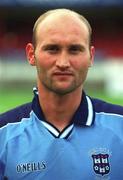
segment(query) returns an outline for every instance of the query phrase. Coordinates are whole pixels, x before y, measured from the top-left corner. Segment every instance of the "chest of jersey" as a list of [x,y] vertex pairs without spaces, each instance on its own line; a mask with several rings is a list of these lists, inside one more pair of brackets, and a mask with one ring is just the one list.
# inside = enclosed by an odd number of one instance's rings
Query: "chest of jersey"
[[5,176],[7,176],[9,180],[24,179],[35,180],[51,180],[49,179],[58,180],[86,180],[90,180],[102,179],[107,180],[109,179],[114,180],[123,178],[123,174],[122,170],[123,166],[123,157],[119,154],[121,154],[121,149],[123,149],[123,145],[120,141],[118,137],[111,132],[105,129],[94,126],[90,128],[86,128],[74,127],[69,137],[65,138],[56,138],[43,126],[34,127],[33,131],[30,129],[26,129],[22,136],[12,140],[8,145],[6,156]]

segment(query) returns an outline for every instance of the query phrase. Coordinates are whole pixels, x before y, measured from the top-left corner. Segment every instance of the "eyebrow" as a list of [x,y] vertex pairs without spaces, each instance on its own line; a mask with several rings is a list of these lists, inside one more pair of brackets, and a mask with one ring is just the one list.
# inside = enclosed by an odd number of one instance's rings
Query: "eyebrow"
[[47,44],[42,46],[42,49],[45,50],[49,49],[50,48],[57,48],[61,46],[57,44],[52,44],[54,43],[50,44]]
[[68,47],[71,48],[72,48],[75,49],[73,48],[80,50],[81,50],[85,49],[84,45],[78,44],[72,44]]

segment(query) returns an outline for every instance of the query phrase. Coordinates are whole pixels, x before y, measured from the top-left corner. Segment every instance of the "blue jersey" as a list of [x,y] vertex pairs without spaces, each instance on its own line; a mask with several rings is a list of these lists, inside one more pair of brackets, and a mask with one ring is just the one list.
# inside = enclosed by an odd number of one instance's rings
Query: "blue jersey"
[[51,124],[47,122],[39,104],[38,94],[36,93],[32,102],[5,113],[0,116],[0,180],[6,179],[11,180],[123,180],[123,107],[111,104],[95,99],[89,97],[83,92],[82,100],[69,125],[61,132]]

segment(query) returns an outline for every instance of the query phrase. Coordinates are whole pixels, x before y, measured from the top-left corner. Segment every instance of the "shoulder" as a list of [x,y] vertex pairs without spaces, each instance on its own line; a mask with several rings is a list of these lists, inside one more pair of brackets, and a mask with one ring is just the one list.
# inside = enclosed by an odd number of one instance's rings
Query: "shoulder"
[[111,134],[115,136],[113,137],[117,137],[121,142],[123,138],[123,106],[113,104],[97,99],[95,99],[91,98],[95,114],[95,121],[94,121],[96,125],[100,131],[100,132],[104,132],[104,137],[105,135],[106,134]]
[[24,104],[8,111],[4,113],[0,114],[0,127],[2,127],[9,123],[12,123],[21,121],[22,117],[23,118],[29,117],[31,111],[31,107],[32,103],[30,102],[25,104]]
[[109,103],[110,102],[106,102],[104,101],[99,99],[91,98],[95,112],[100,113],[101,112],[114,114],[123,115],[123,106],[118,105]]

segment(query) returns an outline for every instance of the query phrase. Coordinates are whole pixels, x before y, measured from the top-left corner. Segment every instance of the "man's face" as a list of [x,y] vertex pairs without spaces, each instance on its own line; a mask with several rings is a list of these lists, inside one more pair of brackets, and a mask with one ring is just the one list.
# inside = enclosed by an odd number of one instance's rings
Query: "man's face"
[[38,85],[42,85],[45,90],[51,91],[60,95],[63,95],[74,91],[78,88],[82,88],[84,82],[86,78],[88,67],[91,66],[93,59],[93,47],[89,47],[89,39],[88,30],[85,24],[80,21],[79,19],[68,16],[64,17],[48,18],[40,24],[37,30],[36,41],[36,47],[34,53],[35,55],[34,64],[31,65],[36,65],[38,76]]

